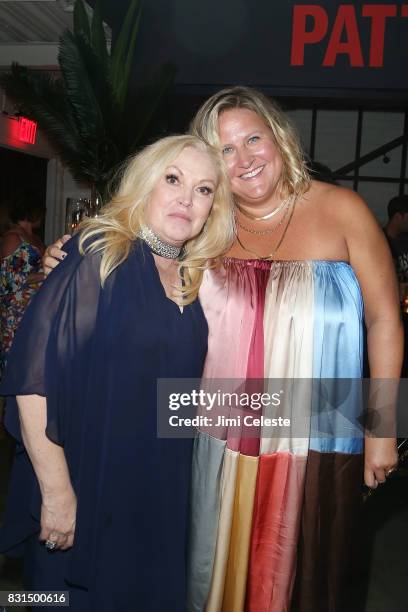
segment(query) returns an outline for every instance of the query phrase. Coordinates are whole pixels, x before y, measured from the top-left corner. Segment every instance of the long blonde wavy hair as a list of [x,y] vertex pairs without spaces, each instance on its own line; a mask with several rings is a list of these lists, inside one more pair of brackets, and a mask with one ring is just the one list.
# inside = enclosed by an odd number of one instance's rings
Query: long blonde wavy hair
[[224,89],[215,94],[205,101],[196,114],[190,126],[190,133],[204,140],[211,145],[219,149],[221,144],[219,138],[219,118],[222,112],[234,108],[244,108],[255,112],[272,131],[274,139],[282,158],[282,172],[279,183],[279,188],[283,197],[293,196],[298,197],[302,195],[310,188],[311,180],[302,148],[294,126],[280,108],[277,103],[255,89],[241,86],[237,86]]
[[180,135],[163,138],[148,146],[128,161],[119,172],[119,185],[116,192],[99,217],[85,220],[81,226],[79,249],[82,254],[102,252],[100,275],[102,287],[107,278],[128,256],[142,226],[145,222],[145,210],[153,190],[168,168],[186,147],[191,147],[208,154],[217,172],[217,182],[210,214],[200,234],[186,242],[179,273],[183,280],[183,286],[179,300],[180,304],[188,305],[197,297],[204,270],[212,265],[211,261],[223,254],[231,245],[234,235],[233,208],[229,182],[222,159],[217,151],[201,139],[193,135]]

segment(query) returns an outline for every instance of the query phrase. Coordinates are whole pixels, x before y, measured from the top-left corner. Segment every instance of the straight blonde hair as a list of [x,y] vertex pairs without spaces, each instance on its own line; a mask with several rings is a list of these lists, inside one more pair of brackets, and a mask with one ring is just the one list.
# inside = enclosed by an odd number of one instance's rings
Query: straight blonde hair
[[117,191],[98,218],[88,219],[82,223],[79,244],[80,252],[102,252],[100,271],[101,284],[104,285],[108,277],[128,256],[133,245],[138,239],[138,234],[145,221],[145,210],[153,190],[165,173],[166,169],[187,146],[208,154],[217,172],[217,182],[210,214],[200,234],[185,243],[179,273],[183,280],[179,304],[187,305],[196,299],[201,283],[204,270],[214,264],[211,260],[215,260],[227,251],[234,238],[233,206],[228,178],[220,154],[201,139],[193,135],[180,135],[163,138],[148,146],[128,161],[119,171]]
[[280,108],[277,103],[255,89],[241,86],[237,86],[224,89],[215,94],[205,101],[196,114],[190,126],[190,132],[220,150],[219,129],[219,117],[223,111],[236,108],[244,108],[255,112],[271,130],[276,144],[281,154],[283,164],[282,173],[279,183],[279,188],[284,198],[292,196],[298,197],[302,195],[310,188],[311,180],[307,167],[304,154],[294,126]]

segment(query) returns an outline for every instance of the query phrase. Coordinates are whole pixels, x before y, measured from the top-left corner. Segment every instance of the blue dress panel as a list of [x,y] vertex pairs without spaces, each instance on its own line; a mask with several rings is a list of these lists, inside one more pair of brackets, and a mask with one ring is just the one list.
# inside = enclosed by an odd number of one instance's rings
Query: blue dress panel
[[15,339],[0,392],[6,396],[37,394],[47,397],[47,436],[63,447],[78,500],[77,521],[74,546],[69,551],[48,553],[38,539],[41,498],[36,478],[21,440],[17,407],[13,396],[7,399],[6,427],[18,441],[4,526],[0,533],[0,552],[25,553],[27,589],[71,589],[71,610],[85,612],[132,612],[136,610],[178,612],[185,610],[185,557],[192,439],[158,439],[156,431],[156,387],[158,378],[196,378],[201,376],[207,348],[207,324],[198,300],[180,311],[178,306],[166,297],[152,254],[144,243],[136,241],[128,258],[108,278],[103,289],[99,279],[100,254],[79,255],[77,236],[66,245],[68,255],[31,301]]

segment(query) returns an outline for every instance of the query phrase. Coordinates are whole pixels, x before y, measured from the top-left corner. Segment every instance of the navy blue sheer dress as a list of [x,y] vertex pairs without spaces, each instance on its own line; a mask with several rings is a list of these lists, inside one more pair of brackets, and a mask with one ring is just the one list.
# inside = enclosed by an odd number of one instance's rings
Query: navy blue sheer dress
[[[70,589],[71,609],[76,612],[185,611],[185,561],[192,440],[158,439],[156,432],[156,382],[159,377],[200,377],[207,348],[207,324],[198,300],[180,311],[178,306],[166,297],[152,254],[144,243],[136,242],[127,260],[109,276],[104,288],[100,287],[99,274],[100,254],[79,255],[77,237],[65,245],[68,255],[47,280],[28,308],[16,336],[1,390],[7,399],[6,427],[18,441],[9,494],[4,526],[0,533],[0,551],[25,555],[26,589]],[[47,436],[63,447],[78,500],[77,521],[74,546],[68,551],[47,552],[38,539],[41,499],[36,478],[21,441],[16,403],[12,395],[38,394],[47,397]]]

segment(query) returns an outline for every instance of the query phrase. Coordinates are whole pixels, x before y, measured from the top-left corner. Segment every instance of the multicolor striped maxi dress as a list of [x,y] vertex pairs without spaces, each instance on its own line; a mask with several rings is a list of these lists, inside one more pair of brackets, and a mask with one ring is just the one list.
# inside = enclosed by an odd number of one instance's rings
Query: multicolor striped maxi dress
[[[258,436],[249,438],[200,431],[195,442],[193,465],[191,541],[190,546],[188,612],[285,612],[291,610],[313,612],[338,612],[344,609],[345,586],[352,574],[358,515],[361,507],[362,457],[363,439],[352,435],[324,437],[265,436],[261,426]],[[209,346],[204,379],[354,379],[362,376],[363,338],[362,332],[363,306],[361,293],[355,274],[348,263],[340,261],[268,261],[225,258],[223,267],[206,273],[200,297],[209,325]],[[348,402],[349,417],[355,408]]]

